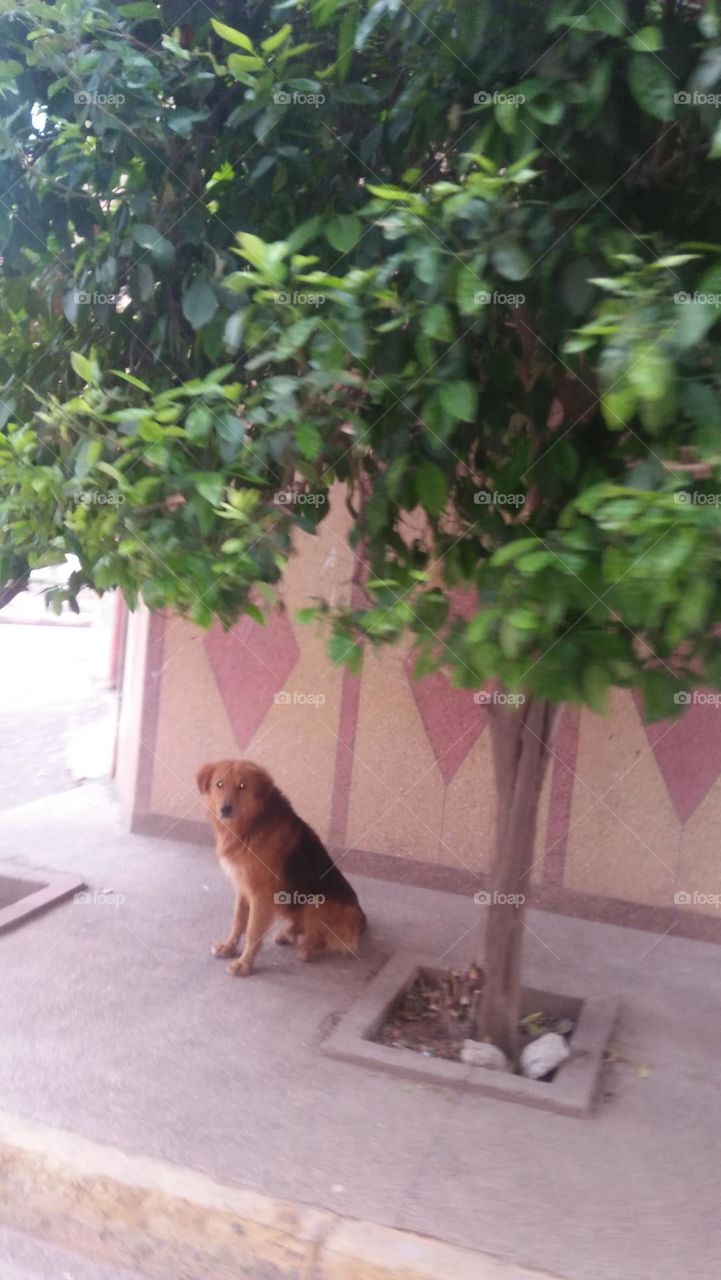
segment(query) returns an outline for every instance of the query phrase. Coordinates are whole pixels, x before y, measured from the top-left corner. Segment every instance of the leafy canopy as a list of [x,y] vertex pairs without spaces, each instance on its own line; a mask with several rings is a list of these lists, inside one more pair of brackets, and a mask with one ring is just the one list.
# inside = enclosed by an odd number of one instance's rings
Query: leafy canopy
[[[224,626],[274,596],[298,528],[313,531],[327,514],[330,484],[341,481],[354,514],[350,538],[366,569],[362,603],[333,611],[332,657],[357,666],[364,644],[414,634],[420,673],[443,665],[457,683],[475,686],[492,677],[554,701],[573,699],[602,710],[609,685],[642,688],[650,715],[673,714],[677,692],[701,680],[721,683],[721,542],[719,536],[721,247],[718,243],[721,73],[718,5],[651,0],[487,0],[252,0],[240,6],[25,0],[22,6],[0,0],[0,241],[0,509],[4,531],[0,581],[74,553],[81,565],[57,606],[87,583]],[[319,600],[305,617],[332,612]]]

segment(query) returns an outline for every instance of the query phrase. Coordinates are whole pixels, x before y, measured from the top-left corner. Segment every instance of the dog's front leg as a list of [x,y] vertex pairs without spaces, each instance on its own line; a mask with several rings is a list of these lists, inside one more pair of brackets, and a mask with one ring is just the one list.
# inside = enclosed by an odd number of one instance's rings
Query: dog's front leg
[[250,904],[249,918],[244,947],[241,956],[228,967],[228,972],[233,976],[247,976],[251,973],[254,959],[262,944],[263,939],[271,927],[275,917],[275,909],[273,901],[262,897],[252,897]]
[[248,921],[248,903],[242,892],[236,888],[234,911],[230,933],[226,940],[212,947],[212,954],[219,958],[229,958],[235,956],[240,938],[246,928]]

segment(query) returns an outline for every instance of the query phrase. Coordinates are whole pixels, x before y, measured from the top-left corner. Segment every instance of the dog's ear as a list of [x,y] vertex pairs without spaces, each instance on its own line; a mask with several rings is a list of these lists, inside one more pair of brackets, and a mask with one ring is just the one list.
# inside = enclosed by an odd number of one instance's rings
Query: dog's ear
[[203,795],[208,792],[215,766],[212,762],[204,765],[198,770],[196,778],[198,789]]

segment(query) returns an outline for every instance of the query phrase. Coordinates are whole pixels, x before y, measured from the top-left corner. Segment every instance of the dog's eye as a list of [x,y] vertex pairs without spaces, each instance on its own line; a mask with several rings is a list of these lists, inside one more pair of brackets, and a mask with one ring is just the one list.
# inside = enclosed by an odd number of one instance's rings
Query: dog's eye
[[216,784],[217,787],[221,789],[222,789],[223,785],[223,782],[221,781],[217,781]]
[[245,783],[241,783],[238,785],[238,789],[240,790],[244,789],[245,785]]

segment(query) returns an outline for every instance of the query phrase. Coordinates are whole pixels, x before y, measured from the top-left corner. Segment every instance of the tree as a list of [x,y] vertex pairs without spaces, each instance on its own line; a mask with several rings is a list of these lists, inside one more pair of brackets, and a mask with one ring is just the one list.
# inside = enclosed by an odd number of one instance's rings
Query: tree
[[331,627],[330,656],[357,669],[366,646],[413,637],[419,676],[440,667],[459,685],[488,689],[499,812],[480,1031],[515,1053],[523,916],[540,787],[551,748],[554,708],[568,700],[603,712],[609,687],[639,689],[649,718],[677,714],[690,687],[721,682],[721,578],[718,510],[721,248],[718,244],[721,51],[717,5],[655,0],[465,0],[261,2],[193,11],[191,23],[164,33],[165,5],[29,1],[22,11],[0,4],[1,70],[9,109],[0,139],[8,226],[4,231],[0,376],[5,379],[0,504],[6,536],[0,579],[19,581],[28,568],[77,554],[81,567],[54,601],[61,608],[85,583],[179,611],[205,626],[272,603],[298,528],[317,528],[326,505],[277,501],[278,492],[326,494],[333,480],[345,486],[353,519],[351,541],[366,567],[362,603],[340,610],[319,599],[302,613]]

